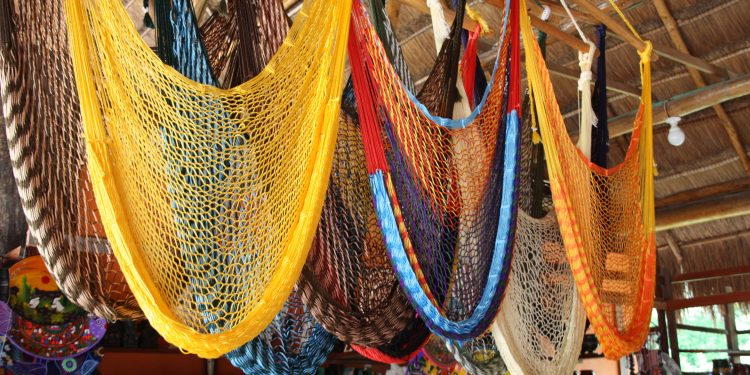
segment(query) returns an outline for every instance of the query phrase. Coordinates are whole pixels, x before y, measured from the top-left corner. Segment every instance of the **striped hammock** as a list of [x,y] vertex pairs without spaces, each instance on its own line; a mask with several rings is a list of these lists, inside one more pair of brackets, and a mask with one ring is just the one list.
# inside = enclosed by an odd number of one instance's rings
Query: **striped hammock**
[[653,168],[651,97],[650,47],[640,52],[642,86],[641,107],[635,123],[629,149],[622,164],[606,169],[595,165],[585,158],[570,139],[557,103],[546,66],[526,14],[525,1],[521,1],[523,41],[526,53],[526,67],[532,101],[537,115],[547,163],[555,209],[567,255],[579,293],[589,319],[607,358],[617,359],[640,348],[647,337],[654,296],[655,270]]
[[2,12],[0,23],[7,28],[0,38],[9,38],[0,43],[0,85],[6,133],[17,187],[23,202],[24,211],[32,234],[38,241],[40,254],[54,279],[69,299],[86,310],[111,321],[122,319],[141,319],[143,315],[125,281],[107,240],[92,192],[92,183],[87,168],[82,124],[65,21],[64,0],[0,0]]
[[[502,35],[496,67],[488,88],[476,109],[466,118],[458,120],[435,116],[403,86],[392,68],[361,4],[355,4],[349,52],[371,184],[381,229],[385,236],[388,251],[402,285],[412,304],[433,332],[449,339],[465,340],[483,334],[496,315],[508,276],[515,218],[514,203],[520,108],[518,88],[520,77],[518,26]],[[446,64],[438,67],[444,69],[457,65],[458,54],[454,53]],[[447,84],[444,93],[453,94],[456,81]],[[506,25],[509,18],[517,25],[518,11],[510,18],[506,9]],[[452,43],[446,42],[442,48],[450,48]],[[462,7],[458,7],[458,16],[462,15]]]

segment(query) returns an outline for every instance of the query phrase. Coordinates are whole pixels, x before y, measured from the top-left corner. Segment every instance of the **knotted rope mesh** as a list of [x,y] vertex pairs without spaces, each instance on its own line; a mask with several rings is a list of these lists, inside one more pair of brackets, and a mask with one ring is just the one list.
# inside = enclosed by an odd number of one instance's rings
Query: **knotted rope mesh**
[[[512,272],[504,302],[492,328],[497,347],[507,367],[511,374],[565,374],[572,373],[577,363],[584,333],[585,315],[566,256],[558,224],[553,212],[547,212],[551,205],[549,197],[535,192],[544,191],[543,169],[545,165],[542,143],[534,143],[532,134],[538,126],[526,100],[524,107],[526,130],[522,135],[519,206]],[[546,37],[543,33],[539,38],[543,47]]]
[[[334,336],[324,330],[312,317],[297,293],[293,292],[280,312],[258,337],[226,355],[230,362],[248,374],[260,373],[275,374],[313,374],[332,350],[336,340]],[[217,85],[208,63],[210,55],[199,37],[198,29],[191,2],[182,0],[157,0],[158,50],[163,59],[176,65],[183,74],[192,79],[208,79],[210,84]],[[230,64],[248,65],[246,60],[253,59],[249,69],[240,78],[247,80],[259,74],[279,47],[288,30],[287,23],[276,25],[259,22],[273,14],[284,14],[282,4],[276,0],[266,0],[251,4],[239,1],[232,4],[232,20],[238,20],[245,7],[254,7],[258,12],[252,14],[255,20],[252,24],[261,25],[264,32],[254,32],[236,26],[242,31],[233,33],[242,42]],[[220,39],[214,49],[224,41]]]
[[31,232],[39,242],[40,253],[57,284],[70,300],[98,316],[111,320],[126,318],[139,320],[143,316],[121,273],[108,243],[92,192],[91,180],[88,172],[78,98],[72,68],[62,0],[35,0],[25,1],[1,0],[11,16],[4,37],[9,38],[0,51],[0,84],[8,143],[16,181]]
[[567,133],[539,47],[535,40],[526,15],[525,1],[521,1],[522,28],[526,54],[527,75],[546,153],[554,205],[564,244],[581,299],[606,357],[618,358],[641,347],[648,333],[655,286],[654,200],[653,191],[653,164],[650,74],[650,47],[641,52],[641,73],[642,85],[641,108],[635,123],[630,145],[624,161],[616,167],[605,169],[597,166],[582,157]]
[[[351,344],[375,347],[387,344],[405,329],[410,320],[418,319],[399,287],[398,280],[392,270],[382,238],[372,200],[359,124],[356,118],[356,103],[347,101],[354,96],[346,93],[353,88],[348,84],[344,94],[344,100],[332,170],[323,210],[315,239],[299,282],[305,303],[317,320],[340,339]],[[393,57],[400,76],[410,83],[410,78],[381,0],[369,2],[381,36],[388,44],[389,55]]]
[[283,45],[257,77],[227,91],[197,83],[164,66],[141,40],[117,0],[67,2],[75,70],[82,102],[88,154],[94,189],[107,233],[130,286],[152,325],[166,340],[187,351],[206,357],[217,357],[252,339],[273,319],[293,287],[309,249],[322,204],[335,142],[350,2],[342,1],[333,3],[316,0],[305,2]]
[[250,342],[227,354],[227,357],[233,365],[239,368],[246,374],[271,374],[275,375],[296,374],[316,374],[319,366],[323,364],[337,342],[336,337],[325,331],[323,327],[315,321],[302,301],[300,294],[295,290],[289,297],[282,310],[262,333]]
[[[352,35],[357,41],[350,44],[350,56],[371,184],[380,223],[391,259],[409,299],[433,332],[452,339],[465,339],[477,336],[486,330],[496,314],[508,275],[514,223],[513,201],[515,189],[518,136],[518,94],[506,86],[518,80],[519,75],[510,73],[513,64],[509,52],[510,38],[503,35],[493,79],[478,108],[467,119],[453,120],[428,115],[429,109],[420,104],[404,89],[377,38],[364,10],[355,5]],[[455,81],[436,94],[455,97]],[[449,68],[450,64],[437,64],[435,70]],[[446,42],[443,48],[450,48],[452,43]],[[436,112],[449,114],[447,108]]]

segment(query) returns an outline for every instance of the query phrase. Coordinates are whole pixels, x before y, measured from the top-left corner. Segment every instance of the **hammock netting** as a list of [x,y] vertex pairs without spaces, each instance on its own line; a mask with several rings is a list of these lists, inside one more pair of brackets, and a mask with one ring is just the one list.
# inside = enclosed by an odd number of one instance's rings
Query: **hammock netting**
[[239,368],[246,374],[271,374],[275,375],[296,374],[316,374],[319,366],[323,364],[337,342],[336,338],[315,321],[303,303],[299,291],[293,291],[282,310],[262,333],[250,342],[227,354],[227,357],[233,365]]
[[251,80],[226,90],[199,83],[162,64],[158,57],[143,43],[118,0],[69,2],[66,8],[76,75],[84,120],[89,168],[104,227],[130,287],[153,327],[170,343],[202,357],[216,357],[231,351],[258,335],[282,308],[306,259],[323,202],[337,130],[350,2],[306,1],[284,41],[263,71]]
[[[469,339],[482,334],[489,326],[497,313],[509,271],[514,225],[514,200],[517,171],[518,126],[520,111],[518,88],[520,73],[518,29],[502,36],[496,66],[488,88],[476,109],[466,119],[454,120],[429,114],[434,113],[448,117],[456,98],[455,77],[445,85],[433,85],[435,92],[421,91],[427,97],[447,97],[448,108],[428,108],[405,89],[394,70],[362,6],[355,3],[349,51],[371,185],[380,226],[386,240],[386,246],[402,287],[421,317],[433,332],[450,339]],[[457,66],[458,55],[454,43],[460,43],[455,36],[444,43],[442,48],[452,50],[446,59],[437,63],[432,72]],[[457,19],[461,19],[463,7],[458,7]],[[515,46],[510,54],[511,39],[515,39]]]
[[[370,190],[363,145],[356,112],[351,84],[345,90],[336,148],[331,175],[319,226],[299,283],[306,304],[318,321],[341,340],[351,344],[373,347],[389,344],[393,338],[402,333],[411,320],[419,319],[401,290],[389,260],[378,224]],[[381,0],[370,1],[370,8],[381,36],[388,44],[389,55],[393,57],[399,76],[409,83],[410,78]],[[418,329],[417,324],[410,325]]]
[[[586,315],[577,293],[572,273],[566,257],[559,226],[553,212],[546,212],[551,205],[549,197],[534,192],[544,191],[543,169],[545,165],[542,143],[533,143],[532,129],[537,129],[533,115],[524,104],[526,130],[522,135],[519,205],[512,271],[503,305],[492,327],[496,345],[511,375],[522,374],[536,375],[547,374],[571,374],[577,364],[583,337]],[[543,33],[539,38],[542,47],[546,38]]]
[[24,1],[2,0],[3,24],[6,29],[1,38],[5,38],[0,49],[0,87],[5,117],[5,127],[15,178],[31,233],[39,242],[40,253],[57,284],[70,300],[98,316],[111,320],[126,318],[139,320],[143,316],[125,281],[109,246],[92,191],[92,184],[87,168],[83,130],[66,29],[63,0],[40,0]]
[[535,39],[522,0],[522,29],[526,58],[526,66],[532,100],[537,116],[545,152],[555,210],[565,248],[580,297],[606,357],[615,359],[640,349],[648,333],[655,286],[655,267],[653,165],[651,102],[650,42],[646,51],[640,51],[642,84],[641,107],[634,126],[630,145],[622,164],[606,169],[589,162],[570,139],[561,114],[540,48]]

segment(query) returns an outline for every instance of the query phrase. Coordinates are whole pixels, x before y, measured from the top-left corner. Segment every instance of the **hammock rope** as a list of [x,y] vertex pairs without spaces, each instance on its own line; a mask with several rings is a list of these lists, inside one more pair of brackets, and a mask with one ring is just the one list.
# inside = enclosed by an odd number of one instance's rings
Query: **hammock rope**
[[[387,344],[396,336],[405,329],[410,320],[418,319],[399,287],[398,280],[392,270],[378,225],[369,187],[369,183],[359,125],[356,116],[356,103],[348,102],[355,97],[349,91],[354,88],[348,84],[345,90],[336,147],[331,175],[321,218],[313,244],[298,284],[306,306],[328,331],[333,333],[341,340],[350,344],[374,347]],[[410,81],[408,73],[381,0],[368,2],[382,39],[388,41],[389,55],[394,57],[399,76]]]
[[[514,225],[514,202],[520,107],[518,89],[520,70],[517,26],[515,44],[503,33],[493,78],[479,105],[468,117],[458,120],[434,116],[402,86],[389,63],[361,6],[355,6],[352,37],[358,39],[349,49],[371,185],[380,224],[392,262],[410,301],[433,332],[451,339],[468,339],[483,333],[495,317],[508,275]],[[455,73],[444,93],[455,98]],[[377,111],[383,112],[382,130]],[[515,46],[509,54],[509,43]],[[438,111],[450,115],[447,110]]]
[[[76,76],[82,104],[90,170],[104,225],[129,285],[152,325],[168,342],[202,357],[214,358],[236,348],[258,335],[280,310],[302,268],[321,209],[335,142],[350,8],[350,2],[306,1],[283,44],[258,76],[227,91],[200,84],[163,65],[143,43],[117,0],[70,2],[66,6]],[[217,225],[212,228],[201,228],[200,223],[210,219]],[[176,142],[159,143],[165,133]]]
[[[87,167],[78,97],[76,92],[62,0],[39,0],[23,1],[1,0],[6,14],[10,11],[7,34],[0,50],[0,79],[5,127],[17,188],[23,202],[24,211],[31,233],[40,242],[39,251],[54,280],[69,299],[86,310],[110,321],[121,319],[142,319],[143,315],[128,287],[107,241],[92,193],[92,184]],[[38,42],[45,41],[43,47]]]
[[624,161],[616,167],[605,169],[589,162],[572,143],[565,127],[539,46],[535,40],[526,14],[525,1],[521,5],[523,40],[525,44],[527,74],[545,149],[555,209],[566,251],[581,299],[606,357],[616,359],[641,347],[648,333],[655,283],[654,201],[653,190],[653,160],[651,98],[650,43],[646,41],[647,49],[640,52],[642,89],[641,107],[635,123],[630,145]]

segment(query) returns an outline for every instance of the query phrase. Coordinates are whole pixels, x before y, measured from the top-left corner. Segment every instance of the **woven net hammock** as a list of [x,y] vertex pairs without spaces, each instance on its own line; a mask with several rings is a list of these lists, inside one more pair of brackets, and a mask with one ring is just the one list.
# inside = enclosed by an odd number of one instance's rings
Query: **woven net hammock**
[[7,139],[17,184],[31,232],[40,244],[39,250],[54,279],[68,298],[88,311],[109,320],[142,318],[142,314],[123,277],[108,244],[92,193],[92,184],[87,170],[80,112],[69,51],[63,4],[63,0],[41,0],[25,1],[3,0],[4,18],[1,23],[7,28],[0,50],[0,85],[4,110]]
[[[518,82],[520,78],[519,51],[517,37],[513,51],[516,59],[510,59],[509,46],[511,38],[503,33],[495,70],[489,87],[477,108],[466,119],[454,120],[427,114],[431,111],[420,103],[404,88],[390,63],[362,7],[355,5],[351,36],[357,43],[350,43],[349,52],[371,184],[379,222],[391,260],[410,301],[433,332],[450,339],[468,339],[482,334],[494,319],[502,297],[509,270],[514,224],[514,201],[519,118]],[[455,80],[443,87],[443,93],[426,93],[455,97]],[[457,53],[434,69],[446,69],[457,64]],[[460,19],[464,9],[459,6],[456,19]],[[432,111],[450,116],[448,110]],[[450,40],[442,46],[451,49]]]
[[203,357],[217,357],[255,338],[280,310],[301,271],[318,220],[330,168],[336,134],[350,4],[345,2],[306,1],[282,46],[258,76],[232,89],[224,90],[200,84],[163,65],[137,35],[119,1],[101,1],[68,1],[67,12],[76,76],[82,104],[90,172],[103,223],[126,279],[150,323],[168,342]]
[[642,86],[641,107],[635,123],[629,149],[622,164],[608,169],[598,167],[584,158],[569,137],[555,97],[547,69],[525,13],[525,2],[522,1],[522,28],[526,57],[527,74],[533,103],[537,112],[547,163],[555,209],[566,251],[581,299],[606,357],[618,358],[641,347],[648,333],[654,294],[655,266],[652,125],[650,79],[650,47],[640,53]]
[[[359,124],[356,118],[356,103],[349,102],[353,97],[350,84],[345,92],[333,165],[325,202],[317,232],[299,283],[305,303],[317,320],[340,339],[351,344],[373,347],[387,344],[406,328],[410,320],[418,319],[400,288],[387,256],[372,200]],[[409,83],[410,78],[381,0],[374,0],[370,5],[381,35],[388,45],[389,53],[393,57],[399,76]]]
[[[317,324],[304,306],[298,293],[293,292],[280,312],[258,337],[227,354],[229,361],[247,374],[263,373],[268,374],[313,374],[332,350],[337,339]],[[156,7],[158,39],[159,44],[157,50],[164,61],[169,62],[189,78],[198,80],[205,79],[209,84],[216,85],[215,74],[209,64],[209,53],[200,37],[191,2],[183,0],[156,0]],[[244,81],[258,75],[282,42],[288,30],[287,23],[265,23],[261,21],[275,14],[285,14],[281,3],[276,0],[266,0],[252,3],[239,1],[234,2],[231,10],[235,20],[240,19],[246,8],[252,8],[255,22],[245,22],[237,26],[240,32],[233,34],[243,41],[234,56],[239,57],[230,63],[249,67],[240,78]],[[263,25],[260,31],[247,25]],[[214,50],[222,43],[215,43]]]
[[[516,236],[512,265],[513,271],[500,312],[492,328],[497,348],[511,374],[571,374],[578,361],[584,330],[586,315],[578,295],[572,273],[566,257],[559,226],[553,212],[546,212],[550,205],[548,197],[544,195],[544,172],[545,164],[543,148],[540,142],[533,143],[532,129],[537,129],[532,112],[524,106],[526,130],[522,135],[520,185]],[[543,33],[539,39],[543,47],[546,37]]]
[[301,295],[296,291],[291,294],[282,310],[262,333],[250,342],[227,354],[227,357],[233,365],[239,368],[246,374],[315,374],[318,368],[332,351],[337,341],[335,337],[317,323],[302,302]]

